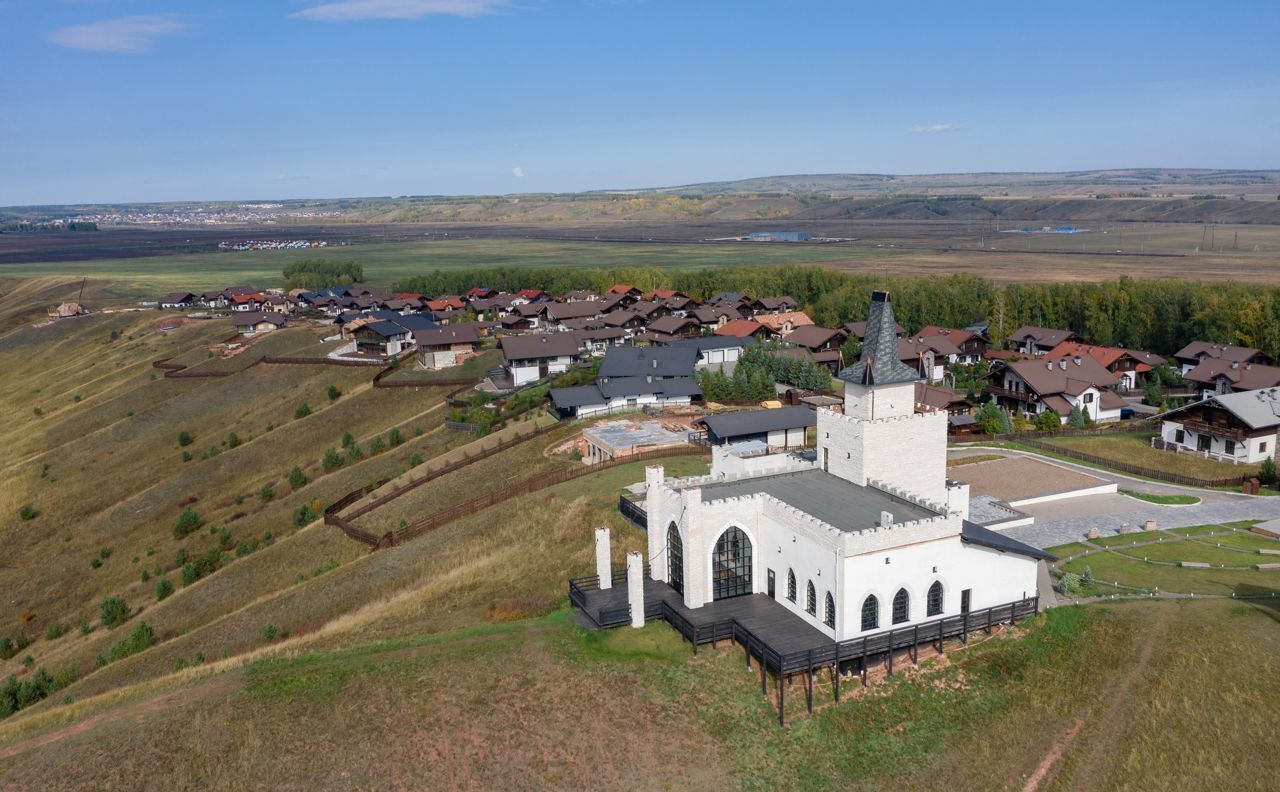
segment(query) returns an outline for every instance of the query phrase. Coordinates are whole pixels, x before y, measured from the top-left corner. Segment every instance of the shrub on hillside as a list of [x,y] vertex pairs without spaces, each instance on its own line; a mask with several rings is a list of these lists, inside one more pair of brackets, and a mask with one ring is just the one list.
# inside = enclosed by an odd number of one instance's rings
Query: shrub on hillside
[[100,606],[100,615],[102,624],[110,630],[126,622],[130,615],[130,608],[121,598],[113,596],[102,599]]
[[192,444],[194,439],[190,432],[183,430],[178,433],[178,442],[180,446],[184,447]]
[[174,528],[174,535],[175,539],[182,539],[200,529],[203,525],[203,521],[199,516],[197,512],[188,506],[182,512],[176,522]]
[[291,490],[295,491],[306,485],[308,480],[305,473],[300,466],[294,466],[289,474],[288,481]]
[[355,439],[351,432],[348,431],[343,433],[341,440],[341,446],[345,448],[349,447],[355,443]]
[[305,504],[295,509],[293,521],[296,527],[302,527],[311,523],[319,519],[319,515],[315,512],[309,504]]
[[47,640],[55,640],[61,637],[67,633],[69,629],[65,624],[55,621],[48,623],[46,629],[45,636]]
[[328,399],[332,402],[337,400],[341,396],[341,392],[335,385],[331,384],[328,388],[327,393]]
[[403,444],[404,438],[402,434],[398,428],[392,428],[388,435],[388,445],[393,448]]
[[242,442],[235,431],[229,433],[226,441],[228,448],[237,448]]
[[364,454],[358,443],[352,443],[347,450],[347,461],[350,462],[357,461],[363,458]]
[[115,662],[142,651],[157,643],[154,632],[144,620],[137,625],[128,638],[117,643],[110,648],[107,655],[107,662]]
[[[375,456],[383,452],[386,448],[386,444],[381,436],[376,436],[370,442],[368,452],[370,456]],[[353,449],[357,447],[354,445]]]
[[304,418],[311,414],[311,410],[308,404],[304,402],[295,409],[294,418],[299,419]]
[[415,467],[423,464],[423,459],[419,453],[415,453],[411,455],[409,462],[410,467]]
[[258,493],[260,501],[264,504],[271,502],[275,496],[274,490],[269,483],[262,486]]
[[40,513],[29,504],[24,504],[18,511],[18,515],[22,521],[28,521],[33,519]]
[[343,458],[334,448],[330,447],[325,450],[322,461],[322,470],[327,473],[342,466],[344,462]]
[[166,578],[162,578],[157,581],[155,589],[155,596],[157,601],[162,601],[174,593],[174,586],[172,582]]

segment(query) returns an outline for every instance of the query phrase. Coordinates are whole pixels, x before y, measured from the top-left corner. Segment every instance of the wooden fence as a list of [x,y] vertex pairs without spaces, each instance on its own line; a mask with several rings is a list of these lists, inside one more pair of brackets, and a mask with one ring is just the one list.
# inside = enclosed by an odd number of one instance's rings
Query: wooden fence
[[1117,461],[1112,459],[1082,452],[1073,449],[1036,440],[1018,440],[1020,444],[1042,451],[1125,473],[1180,485],[1207,488],[1233,488],[1241,486],[1248,476],[1243,475],[1214,479],[1207,479],[1177,474],[1165,471]]

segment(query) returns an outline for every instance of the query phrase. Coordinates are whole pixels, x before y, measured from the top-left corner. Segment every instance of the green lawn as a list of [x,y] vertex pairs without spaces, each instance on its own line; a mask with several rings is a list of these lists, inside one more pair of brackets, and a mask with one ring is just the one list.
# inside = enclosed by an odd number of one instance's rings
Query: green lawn
[[434,270],[466,270],[490,267],[540,267],[563,266],[600,267],[626,266],[689,269],[722,266],[840,261],[869,256],[880,259],[902,253],[896,250],[814,246],[564,242],[520,239],[484,239],[385,244],[360,244],[316,250],[289,250],[246,252],[219,251],[151,257],[5,265],[0,268],[0,277],[34,277],[51,275],[87,276],[114,281],[110,291],[122,299],[153,299],[169,290],[199,291],[247,282],[259,287],[282,286],[281,267],[292,261],[309,258],[354,259],[362,262],[368,285],[383,288],[402,278]]
[[[1169,556],[1166,560],[1208,560],[1211,553],[1230,553],[1234,565],[1255,564],[1260,557],[1182,542],[1171,543],[1123,551],[1139,557],[1131,558],[1116,552],[1102,552],[1068,562],[1061,567],[1066,571],[1081,574],[1088,566],[1096,579],[1151,590],[1185,593],[1227,595],[1232,593],[1280,592],[1280,571],[1201,569],[1165,566],[1143,562],[1139,555],[1146,553],[1148,557]],[[1115,589],[1101,585],[1096,585],[1078,596],[1118,593]],[[1065,557],[1073,554],[1062,551],[1064,547],[1048,549],[1056,556]]]
[[1200,498],[1188,495],[1172,495],[1145,493],[1129,489],[1122,489],[1118,492],[1130,497],[1148,502],[1165,505],[1193,505],[1200,503]]
[[1176,474],[1209,480],[1250,475],[1256,472],[1257,465],[1234,465],[1203,458],[1189,454],[1177,454],[1150,448],[1150,439],[1155,436],[1153,432],[1135,432],[1050,438],[1043,441],[1050,445],[1070,449],[1116,462],[1130,464]]

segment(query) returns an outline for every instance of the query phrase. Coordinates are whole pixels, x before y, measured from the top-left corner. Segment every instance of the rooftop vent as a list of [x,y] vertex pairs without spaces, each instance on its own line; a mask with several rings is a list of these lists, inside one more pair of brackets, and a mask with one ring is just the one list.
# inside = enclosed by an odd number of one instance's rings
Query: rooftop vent
[[880,517],[880,527],[886,528],[892,525],[894,520],[894,515],[890,512],[886,511],[882,511]]
[[1065,371],[1067,367],[1067,362],[1065,358],[1059,360],[1059,365],[1060,369]]

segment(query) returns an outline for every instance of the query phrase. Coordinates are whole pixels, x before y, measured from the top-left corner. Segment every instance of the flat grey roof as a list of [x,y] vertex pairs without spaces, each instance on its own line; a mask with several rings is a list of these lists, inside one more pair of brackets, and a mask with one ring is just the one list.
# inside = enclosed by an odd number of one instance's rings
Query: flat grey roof
[[701,419],[712,433],[721,438],[730,438],[788,429],[805,428],[816,425],[816,413],[807,406],[800,405],[771,409],[752,410],[708,416]]
[[681,444],[686,442],[686,435],[666,430],[660,422],[642,422],[616,421],[602,424],[583,430],[583,435],[598,446],[603,446],[613,450],[629,449],[637,446]]
[[895,523],[939,516],[935,512],[873,488],[860,486],[820,470],[811,470],[701,486],[703,502],[765,493],[840,530],[853,531],[876,527],[882,511],[893,513]]

